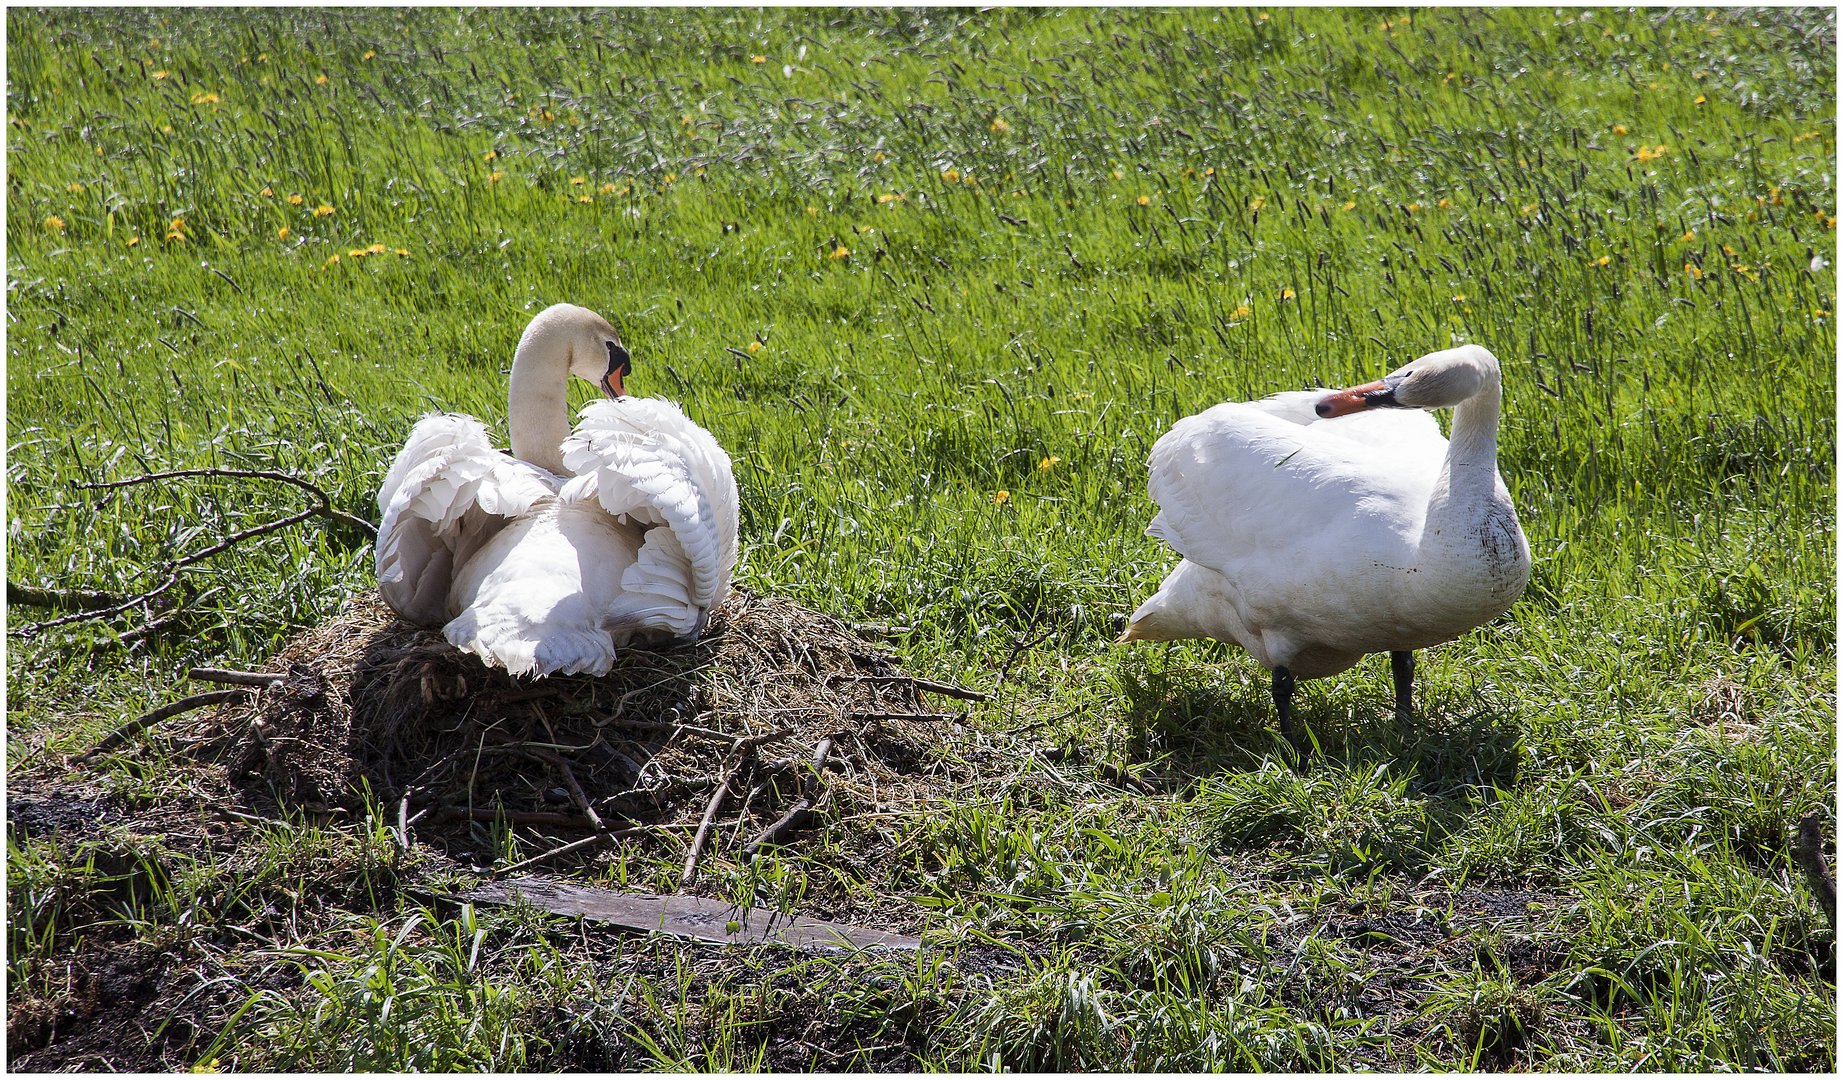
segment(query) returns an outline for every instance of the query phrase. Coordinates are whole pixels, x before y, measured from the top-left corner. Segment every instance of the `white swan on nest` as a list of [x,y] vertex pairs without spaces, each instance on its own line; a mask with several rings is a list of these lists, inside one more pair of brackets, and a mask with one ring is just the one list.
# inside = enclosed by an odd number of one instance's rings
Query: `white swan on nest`
[[[1530,579],[1530,552],[1496,462],[1502,379],[1497,359],[1485,348],[1470,345],[1428,354],[1374,383],[1340,391],[1286,393],[1257,402],[1222,404],[1178,422],[1153,446],[1148,491],[1161,510],[1147,532],[1168,542],[1183,557],[1158,591],[1135,611],[1120,641],[1213,638],[1237,643],[1273,672],[1272,690],[1283,734],[1292,739],[1291,699],[1296,679],[1327,676],[1346,670],[1368,652],[1390,652],[1399,716],[1411,713],[1413,651],[1451,640],[1507,611]],[[1424,409],[1454,407],[1450,444]]]
[[[382,484],[376,562],[380,592],[388,605],[409,621],[439,626],[450,643],[518,675],[607,674],[619,648],[635,642],[693,638],[727,593],[737,553],[738,495],[729,458],[713,437],[670,402],[623,396],[631,361],[615,330],[594,311],[559,303],[535,316],[519,341],[510,376],[508,421],[512,455],[495,450],[481,421],[461,414],[431,414],[415,425]],[[566,392],[572,374],[600,386],[608,398],[587,404],[574,431],[569,427]]]

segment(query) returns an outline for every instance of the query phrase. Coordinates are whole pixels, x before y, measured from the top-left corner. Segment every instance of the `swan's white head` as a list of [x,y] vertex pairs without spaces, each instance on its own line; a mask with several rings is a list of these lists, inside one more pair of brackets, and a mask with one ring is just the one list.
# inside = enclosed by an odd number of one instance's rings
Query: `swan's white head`
[[596,312],[573,304],[561,303],[548,307],[533,318],[522,336],[519,348],[520,353],[545,353],[566,358],[567,372],[599,386],[609,398],[619,398],[625,395],[623,380],[632,370],[631,357],[614,328]]
[[1376,382],[1330,393],[1316,404],[1315,410],[1320,417],[1330,418],[1379,407],[1431,409],[1456,406],[1500,382],[1501,377],[1498,362],[1492,353],[1478,345],[1466,345],[1428,354],[1403,366]]

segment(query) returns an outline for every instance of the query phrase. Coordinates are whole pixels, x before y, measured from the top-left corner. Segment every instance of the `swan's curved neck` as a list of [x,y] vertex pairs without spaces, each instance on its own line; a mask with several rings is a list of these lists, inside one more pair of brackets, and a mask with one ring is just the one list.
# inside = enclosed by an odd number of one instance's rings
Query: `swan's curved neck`
[[567,400],[570,360],[567,337],[555,323],[547,325],[533,325],[519,341],[509,379],[508,422],[512,453],[517,458],[560,475],[566,475],[560,445],[570,433]]
[[1489,372],[1478,392],[1458,405],[1454,410],[1445,471],[1450,486],[1481,482],[1487,492],[1494,490],[1497,473],[1497,437],[1501,408],[1502,382],[1500,373],[1494,369]]
[[1493,370],[1475,395],[1459,404],[1454,411],[1447,453],[1429,502],[1421,542],[1423,558],[1469,546],[1483,523],[1504,513],[1509,503],[1501,493],[1497,462],[1497,432],[1501,407],[1501,376]]

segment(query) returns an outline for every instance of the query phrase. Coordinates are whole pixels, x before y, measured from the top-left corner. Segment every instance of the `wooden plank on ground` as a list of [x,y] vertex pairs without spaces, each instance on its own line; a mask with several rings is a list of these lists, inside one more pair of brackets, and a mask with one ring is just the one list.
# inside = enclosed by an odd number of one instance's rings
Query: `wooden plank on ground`
[[628,893],[532,878],[516,878],[480,885],[456,898],[465,901],[503,905],[526,904],[554,914],[583,918],[641,932],[655,932],[707,942],[727,944],[779,943],[806,949],[916,949],[921,939],[881,930],[839,924],[680,894]]

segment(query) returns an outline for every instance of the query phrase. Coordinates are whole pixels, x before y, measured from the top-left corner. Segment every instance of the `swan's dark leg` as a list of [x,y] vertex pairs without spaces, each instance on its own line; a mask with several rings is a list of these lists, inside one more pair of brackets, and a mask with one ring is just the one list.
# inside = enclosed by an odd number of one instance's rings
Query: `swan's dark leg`
[[1393,680],[1395,691],[1395,706],[1396,714],[1398,722],[1407,723],[1412,719],[1412,694],[1414,667],[1413,655],[1411,651],[1392,651],[1390,655]]
[[1272,694],[1277,710],[1280,733],[1287,742],[1295,744],[1292,716],[1291,701],[1296,684],[1294,677],[1288,668],[1282,665],[1273,668]]

